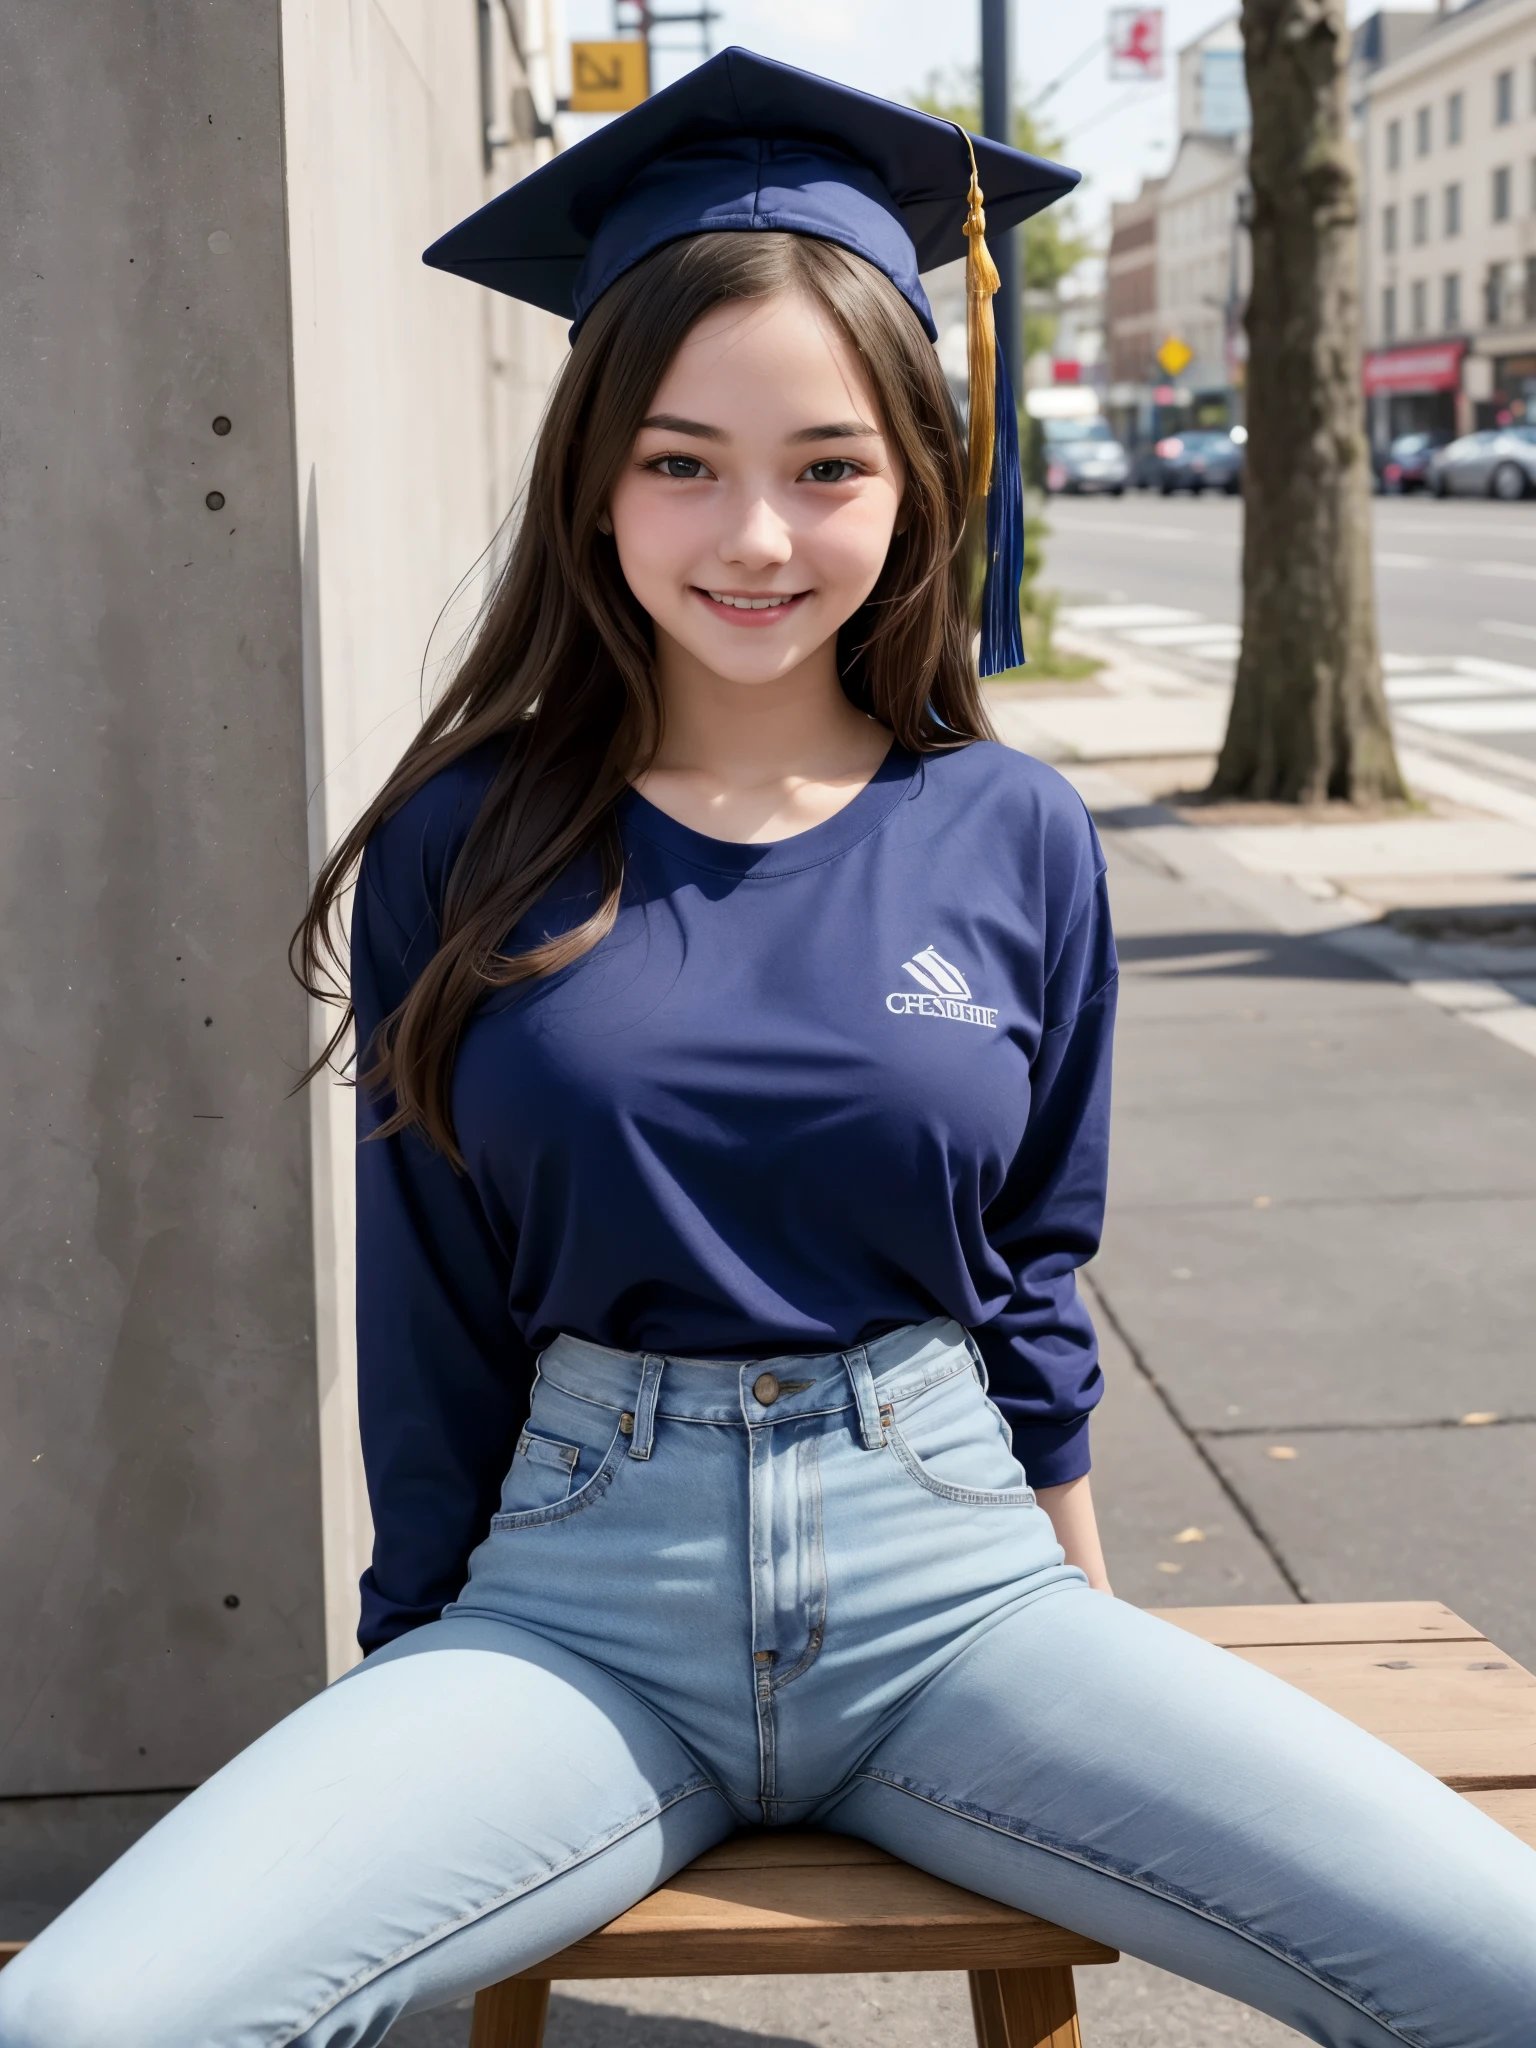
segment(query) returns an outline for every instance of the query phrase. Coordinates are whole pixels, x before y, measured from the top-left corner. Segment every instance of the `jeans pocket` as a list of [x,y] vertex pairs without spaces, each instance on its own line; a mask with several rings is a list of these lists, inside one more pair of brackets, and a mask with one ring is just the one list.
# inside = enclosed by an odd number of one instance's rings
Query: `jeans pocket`
[[560,1519],[592,1503],[610,1484],[614,1467],[626,1446],[617,1411],[573,1397],[539,1379],[535,1384],[530,1419],[520,1435],[502,1490],[500,1511],[492,1517],[490,1528],[501,1530]]
[[536,1434],[526,1427],[520,1436],[502,1494],[502,1513],[516,1513],[555,1505],[571,1494],[580,1456],[580,1445]]
[[970,1367],[882,1410],[889,1447],[910,1477],[927,1491],[945,1499],[987,1506],[1028,1507],[1035,1499],[1013,1450],[1005,1421],[984,1392],[975,1369]]

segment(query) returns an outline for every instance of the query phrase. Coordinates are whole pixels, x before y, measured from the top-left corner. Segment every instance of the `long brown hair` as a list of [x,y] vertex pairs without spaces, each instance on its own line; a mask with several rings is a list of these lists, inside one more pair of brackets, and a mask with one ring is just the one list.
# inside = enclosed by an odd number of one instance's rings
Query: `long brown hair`
[[[378,1135],[409,1126],[462,1166],[449,1106],[454,1053],[466,1020],[487,991],[556,972],[595,946],[614,926],[624,877],[615,806],[654,756],[662,733],[650,621],[630,592],[600,519],[663,374],[694,325],[715,306],[799,289],[830,313],[858,357],[907,472],[901,524],[873,593],[839,634],[839,669],[845,693],[913,753],[943,751],[991,735],[973,665],[965,457],[957,414],[935,352],[912,309],[882,274],[838,245],[788,233],[705,233],[661,248],[606,291],[580,330],[542,418],[520,527],[458,668],[384,787],[324,863],[290,953],[296,975],[315,998],[344,1002],[337,910],[371,834],[433,776],[469,750],[500,737],[507,750],[445,885],[437,953],[358,1059],[364,1086],[393,1093],[395,1110]],[[570,931],[510,956],[506,937],[574,858],[596,852],[603,892],[594,914]],[[354,1020],[350,1003],[306,1080],[330,1062]]]

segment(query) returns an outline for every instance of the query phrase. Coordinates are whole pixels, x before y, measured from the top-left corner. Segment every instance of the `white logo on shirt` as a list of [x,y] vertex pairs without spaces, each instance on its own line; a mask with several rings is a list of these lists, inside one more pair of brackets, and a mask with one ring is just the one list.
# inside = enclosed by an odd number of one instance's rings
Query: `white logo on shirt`
[[972,1003],[970,986],[962,972],[930,944],[903,964],[903,970],[925,992],[896,991],[886,996],[886,1007],[892,1014],[933,1016],[971,1023],[990,1029],[997,1027],[998,1010]]

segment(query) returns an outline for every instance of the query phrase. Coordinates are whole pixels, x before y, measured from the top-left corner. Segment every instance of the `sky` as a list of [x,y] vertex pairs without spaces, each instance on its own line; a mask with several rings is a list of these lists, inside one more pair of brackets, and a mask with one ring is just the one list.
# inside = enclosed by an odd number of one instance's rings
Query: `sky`
[[[1165,77],[1161,84],[1111,83],[1102,42],[1108,7],[1063,5],[1060,0],[1014,0],[1016,93],[1055,131],[1061,159],[1085,173],[1076,204],[1081,223],[1101,238],[1106,235],[1109,201],[1134,196],[1143,175],[1156,175],[1170,166],[1175,136],[1173,55],[1179,47],[1237,11],[1229,0],[1165,0]],[[962,74],[978,60],[979,0],[713,0],[723,18],[712,27],[715,49],[732,42],[885,97],[907,101],[922,92],[931,74]],[[612,0],[565,0],[571,37],[612,35]],[[666,84],[697,58],[681,54],[658,64],[657,85]],[[700,0],[655,0],[659,11],[696,7]],[[1351,20],[1373,11],[1371,0],[1351,0]],[[678,27],[665,33],[680,46],[698,34]],[[1081,67],[1052,91],[1054,82],[1081,62]]]

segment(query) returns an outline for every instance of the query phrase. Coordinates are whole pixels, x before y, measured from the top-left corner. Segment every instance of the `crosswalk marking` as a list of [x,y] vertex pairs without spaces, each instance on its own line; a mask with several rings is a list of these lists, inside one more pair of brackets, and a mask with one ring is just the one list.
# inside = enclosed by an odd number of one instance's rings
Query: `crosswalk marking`
[[1146,603],[1138,604],[1126,603],[1077,606],[1061,613],[1062,621],[1087,630],[1121,631],[1130,628],[1202,623],[1202,615],[1194,611]]
[[[1454,657],[1385,653],[1383,663],[1386,694],[1399,719],[1428,730],[1469,736],[1536,733],[1536,667],[1471,655]],[[1167,652],[1218,670],[1222,681],[1229,679],[1241,646],[1241,628],[1190,612],[1147,604],[1102,604],[1068,607],[1059,616],[1064,627],[1109,633],[1135,648]]]
[[1486,698],[1491,699],[1536,693],[1536,671],[1528,672],[1528,679],[1522,682],[1503,679],[1495,680],[1452,671],[1440,673],[1388,675],[1385,684],[1386,696],[1394,703],[1428,703],[1446,699]]
[[1124,632],[1123,637],[1135,644],[1153,647],[1167,647],[1194,652],[1221,647],[1235,654],[1240,643],[1239,628],[1206,623],[1192,624],[1163,625],[1133,629]]
[[1484,734],[1536,732],[1536,695],[1522,698],[1488,701],[1449,702],[1415,706],[1410,715],[1414,723],[1449,733]]

